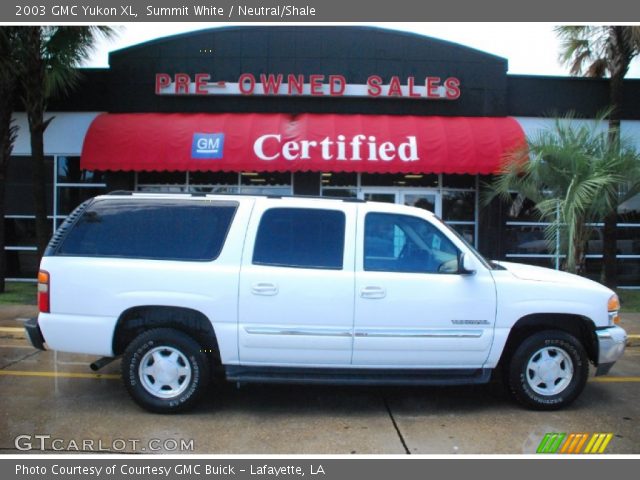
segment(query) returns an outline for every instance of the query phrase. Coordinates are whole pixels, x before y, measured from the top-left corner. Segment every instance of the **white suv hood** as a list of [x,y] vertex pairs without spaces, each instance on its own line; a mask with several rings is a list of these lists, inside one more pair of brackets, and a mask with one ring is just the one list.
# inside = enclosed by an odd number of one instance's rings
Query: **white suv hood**
[[558,283],[577,285],[588,285],[592,287],[597,286],[602,288],[606,288],[598,283],[583,277],[565,272],[546,268],[517,263],[499,261],[493,263],[496,263],[505,268],[516,277],[523,280]]

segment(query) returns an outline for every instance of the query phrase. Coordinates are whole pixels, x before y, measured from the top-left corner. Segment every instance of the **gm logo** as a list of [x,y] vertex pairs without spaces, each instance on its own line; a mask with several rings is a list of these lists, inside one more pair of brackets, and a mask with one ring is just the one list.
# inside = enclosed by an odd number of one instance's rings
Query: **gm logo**
[[195,159],[219,159],[223,158],[224,140],[224,133],[194,133],[192,144],[191,157]]

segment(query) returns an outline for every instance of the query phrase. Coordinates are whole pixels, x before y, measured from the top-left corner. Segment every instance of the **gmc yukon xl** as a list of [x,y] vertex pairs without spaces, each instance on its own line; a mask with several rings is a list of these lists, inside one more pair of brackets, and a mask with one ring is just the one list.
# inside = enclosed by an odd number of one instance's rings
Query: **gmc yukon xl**
[[211,383],[222,377],[234,382],[302,382],[339,384],[442,385],[485,383],[499,366],[512,397],[527,407],[548,410],[569,405],[585,387],[591,362],[597,375],[606,374],[625,349],[626,333],[618,325],[619,300],[612,291],[593,281],[558,271],[513,263],[487,261],[453,230],[428,211],[400,205],[334,199],[182,194],[114,193],[89,200],[75,210],[54,235],[43,258],[38,279],[39,316],[26,324],[27,332],[35,347],[102,356],[92,367],[97,368],[120,356],[124,385],[138,405],[155,412],[178,412],[192,407]]

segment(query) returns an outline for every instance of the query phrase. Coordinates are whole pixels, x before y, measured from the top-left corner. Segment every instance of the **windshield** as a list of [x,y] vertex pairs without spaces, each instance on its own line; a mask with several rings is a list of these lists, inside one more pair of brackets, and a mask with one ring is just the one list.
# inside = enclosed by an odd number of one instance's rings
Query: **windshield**
[[446,224],[443,220],[436,216],[433,217],[438,220],[447,230],[453,233],[456,237],[462,241],[465,245],[478,259],[487,269],[493,270],[501,268],[500,266],[484,258],[483,255],[478,252],[460,233],[450,226]]

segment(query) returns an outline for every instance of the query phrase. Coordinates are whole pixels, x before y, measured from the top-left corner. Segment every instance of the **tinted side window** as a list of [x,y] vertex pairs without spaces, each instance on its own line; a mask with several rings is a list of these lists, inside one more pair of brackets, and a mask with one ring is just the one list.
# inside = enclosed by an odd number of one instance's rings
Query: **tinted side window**
[[343,265],[344,240],[345,232],[345,215],[342,211],[298,208],[274,208],[268,210],[264,213],[259,225],[253,257],[253,264],[309,268],[342,269]]
[[56,254],[78,256],[115,257],[150,259],[204,261],[211,260],[219,256],[237,207],[236,202],[215,202],[154,200],[126,199],[100,199],[89,205],[78,221],[65,237]]
[[458,271],[458,264],[459,252],[453,243],[438,229],[430,223],[420,218],[411,216],[381,213],[368,213],[365,218],[364,259],[364,269],[370,271],[404,272],[409,273],[454,273]]

